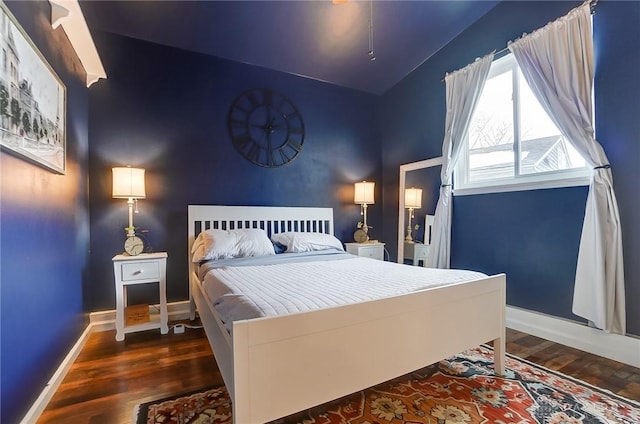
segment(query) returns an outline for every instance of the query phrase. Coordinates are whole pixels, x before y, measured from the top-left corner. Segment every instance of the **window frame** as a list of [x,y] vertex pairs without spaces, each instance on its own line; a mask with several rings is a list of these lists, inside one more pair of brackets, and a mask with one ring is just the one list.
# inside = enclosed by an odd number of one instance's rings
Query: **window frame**
[[531,174],[520,174],[520,161],[519,161],[521,145],[520,134],[520,121],[519,117],[520,111],[520,83],[516,73],[520,70],[513,54],[509,52],[492,63],[487,79],[489,79],[511,70],[516,77],[512,77],[512,97],[514,100],[513,113],[514,149],[514,176],[505,178],[472,182],[468,182],[469,168],[469,162],[468,133],[461,150],[453,174],[453,196],[530,190],[581,186],[589,185],[593,172],[587,163],[585,167],[566,170],[549,171]]

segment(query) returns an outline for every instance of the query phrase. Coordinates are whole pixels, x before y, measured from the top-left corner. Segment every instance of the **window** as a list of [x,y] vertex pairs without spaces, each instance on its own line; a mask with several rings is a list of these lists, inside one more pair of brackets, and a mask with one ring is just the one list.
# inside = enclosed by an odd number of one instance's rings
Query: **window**
[[512,53],[493,62],[476,110],[472,118],[467,138],[464,142],[454,173],[454,194],[458,195],[583,185],[588,185],[591,172],[584,159],[565,138],[546,113],[528,86]]

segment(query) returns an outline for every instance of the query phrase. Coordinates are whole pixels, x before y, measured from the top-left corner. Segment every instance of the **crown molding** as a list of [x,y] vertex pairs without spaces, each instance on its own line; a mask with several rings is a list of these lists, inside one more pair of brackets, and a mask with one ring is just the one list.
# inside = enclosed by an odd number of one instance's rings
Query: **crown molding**
[[79,4],[77,0],[49,0],[51,7],[51,18],[52,28],[57,29],[60,25],[64,30],[86,72],[86,85],[89,87],[101,78],[107,79],[106,74]]

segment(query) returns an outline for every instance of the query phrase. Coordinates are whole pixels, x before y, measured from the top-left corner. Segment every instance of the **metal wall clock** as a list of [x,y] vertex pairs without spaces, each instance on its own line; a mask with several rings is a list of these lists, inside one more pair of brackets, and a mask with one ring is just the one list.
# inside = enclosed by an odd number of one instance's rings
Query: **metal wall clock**
[[272,90],[259,88],[247,91],[238,96],[231,105],[228,116],[228,129],[233,144],[237,151],[254,164],[265,167],[279,167],[287,164],[294,160],[302,151],[305,133],[304,124],[301,114],[292,102],[285,96]]

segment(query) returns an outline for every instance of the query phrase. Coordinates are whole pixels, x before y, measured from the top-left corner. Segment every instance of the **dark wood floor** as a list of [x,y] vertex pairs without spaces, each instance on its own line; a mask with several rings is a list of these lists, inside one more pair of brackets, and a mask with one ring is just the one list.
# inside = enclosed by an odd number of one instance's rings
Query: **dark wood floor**
[[[202,329],[187,329],[186,333],[161,335],[157,330],[127,335],[124,342],[115,342],[115,331],[99,332],[92,335],[41,417],[38,423],[108,424],[131,423],[133,419],[133,411],[136,404],[223,384],[210,348]],[[609,390],[625,397],[640,401],[640,369],[603,358],[512,330],[507,330],[507,351],[520,357]]]

